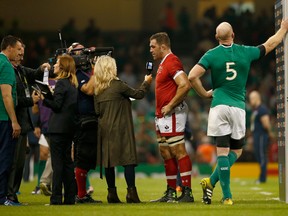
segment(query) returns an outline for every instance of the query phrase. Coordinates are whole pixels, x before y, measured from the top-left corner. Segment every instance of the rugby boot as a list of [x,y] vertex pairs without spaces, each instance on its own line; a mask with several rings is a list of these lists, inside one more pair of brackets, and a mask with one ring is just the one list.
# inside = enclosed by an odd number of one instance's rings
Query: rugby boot
[[213,189],[214,189],[210,182],[210,178],[203,178],[200,182],[200,183],[202,187],[203,193],[202,202],[206,204],[211,204],[211,201],[213,193]]
[[181,196],[176,200],[179,202],[194,202],[194,198],[192,193],[192,189],[186,186],[183,186],[182,188],[182,192]]
[[160,198],[155,200],[151,200],[151,202],[177,202],[177,195],[176,190],[168,186],[167,185],[167,190],[165,191],[163,196]]

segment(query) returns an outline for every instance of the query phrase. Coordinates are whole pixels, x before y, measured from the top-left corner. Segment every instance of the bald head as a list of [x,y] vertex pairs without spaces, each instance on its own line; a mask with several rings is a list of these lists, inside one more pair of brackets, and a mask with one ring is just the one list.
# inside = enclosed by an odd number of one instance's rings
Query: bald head
[[223,22],[219,24],[216,29],[216,39],[219,40],[220,43],[232,43],[234,38],[234,34],[232,26],[227,22]]
[[249,101],[252,108],[257,108],[261,103],[261,96],[259,92],[257,91],[252,91],[249,95]]

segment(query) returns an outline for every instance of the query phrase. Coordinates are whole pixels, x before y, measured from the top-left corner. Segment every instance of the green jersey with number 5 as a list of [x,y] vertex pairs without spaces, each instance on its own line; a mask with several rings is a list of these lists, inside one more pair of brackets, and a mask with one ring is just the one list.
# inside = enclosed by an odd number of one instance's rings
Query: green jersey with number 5
[[210,107],[214,107],[218,105],[225,105],[237,107],[245,110],[246,81],[247,83],[248,76],[250,69],[251,62],[260,58],[260,48],[253,46],[248,46],[233,44],[230,46],[220,45],[206,52],[204,56],[200,60],[198,64],[207,70],[210,69],[211,73],[212,84],[213,90],[213,99]]

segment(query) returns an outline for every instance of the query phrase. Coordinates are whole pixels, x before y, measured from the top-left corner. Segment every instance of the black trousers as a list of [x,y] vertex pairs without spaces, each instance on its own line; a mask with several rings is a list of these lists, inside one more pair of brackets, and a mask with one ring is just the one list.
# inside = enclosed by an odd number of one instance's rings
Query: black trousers
[[[74,204],[75,202],[76,188],[76,184],[74,170],[74,166],[71,155],[72,144],[72,140],[73,136],[70,134],[58,134],[50,134],[50,150],[51,158],[53,173],[52,195],[50,199],[50,204]],[[64,187],[64,202],[62,202],[62,184]]]
[[77,128],[77,131],[75,135],[74,144],[74,156],[76,167],[89,171],[91,169],[95,169],[96,167],[97,153],[97,124],[96,120],[95,123],[87,125],[88,126],[82,125],[80,120],[80,123]]

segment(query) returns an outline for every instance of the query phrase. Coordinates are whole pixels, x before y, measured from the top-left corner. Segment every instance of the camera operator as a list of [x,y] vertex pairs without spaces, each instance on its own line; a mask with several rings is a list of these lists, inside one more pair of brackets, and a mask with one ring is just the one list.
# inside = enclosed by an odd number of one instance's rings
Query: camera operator
[[[93,79],[90,79],[92,70],[90,65],[76,65],[76,75],[79,83],[78,90],[78,107],[79,121],[77,125],[77,131],[75,136],[74,145],[74,162],[76,166],[75,171],[77,186],[78,190],[76,199],[76,203],[97,203],[102,202],[93,199],[90,194],[86,193],[86,182],[88,173],[90,169],[96,169],[97,142],[97,119],[94,107],[94,85]],[[81,55],[81,49],[85,47],[78,43],[73,43],[68,49],[68,53],[70,53],[75,59]],[[91,64],[88,61],[87,64]]]

